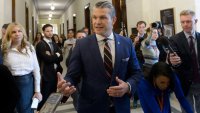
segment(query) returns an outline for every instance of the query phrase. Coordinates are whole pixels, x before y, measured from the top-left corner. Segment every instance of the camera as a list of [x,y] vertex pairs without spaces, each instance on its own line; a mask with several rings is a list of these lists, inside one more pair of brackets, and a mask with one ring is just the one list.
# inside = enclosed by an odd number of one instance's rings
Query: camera
[[156,21],[156,22],[151,23],[151,27],[154,28],[158,29],[162,29],[162,27],[163,27],[161,22],[160,21]]

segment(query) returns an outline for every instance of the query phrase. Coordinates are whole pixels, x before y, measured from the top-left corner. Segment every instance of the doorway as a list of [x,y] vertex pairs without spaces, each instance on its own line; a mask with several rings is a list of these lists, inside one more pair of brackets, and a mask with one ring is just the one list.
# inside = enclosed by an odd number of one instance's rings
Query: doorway
[[91,25],[90,11],[90,4],[87,4],[85,7],[84,13],[85,15],[85,28],[86,26],[89,30],[88,34],[91,34],[91,28],[92,30]]
[[123,31],[123,35],[126,36],[127,36],[128,32],[127,31],[127,17],[126,4],[126,0],[112,0],[112,2],[115,8],[116,12],[117,20],[115,24],[114,25],[114,30],[116,33],[120,33],[120,31]]
[[26,2],[25,4],[25,21],[26,27],[27,39],[29,42],[29,10]]

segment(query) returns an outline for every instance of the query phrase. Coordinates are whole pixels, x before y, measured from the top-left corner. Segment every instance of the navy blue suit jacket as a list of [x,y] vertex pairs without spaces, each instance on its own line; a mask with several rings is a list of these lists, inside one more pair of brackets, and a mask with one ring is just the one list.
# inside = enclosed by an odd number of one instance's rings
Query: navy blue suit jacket
[[[77,41],[70,60],[67,75],[66,73],[65,79],[75,85],[79,82],[80,78],[82,78],[82,85],[79,98],[78,105],[78,113],[108,113],[109,107],[109,102],[110,98],[105,90],[110,86],[117,85],[115,78],[117,76],[124,81],[130,83],[132,94],[136,89],[136,85],[139,80],[143,75],[140,68],[131,40],[128,38],[123,37],[117,34],[114,34],[115,46],[115,63],[113,72],[112,77],[112,82],[110,83],[106,76],[106,72],[104,66],[97,41],[96,35],[92,35],[82,39],[78,40]],[[130,113],[130,100],[128,94],[126,94],[122,97],[118,98],[113,98],[116,113]]]
[[[179,33],[170,38],[170,40],[172,43],[172,45],[174,49],[177,53],[181,59],[182,63],[181,62],[180,66],[174,67],[177,72],[178,72],[179,76],[178,76],[181,82],[182,88],[184,92],[184,93],[186,96],[189,90],[190,85],[192,82],[192,78],[193,80],[192,75],[193,75],[192,72],[192,57],[190,53],[189,46],[187,39],[183,31]],[[198,58],[198,62],[200,65],[200,33],[196,32],[195,35],[196,33],[197,44]]]

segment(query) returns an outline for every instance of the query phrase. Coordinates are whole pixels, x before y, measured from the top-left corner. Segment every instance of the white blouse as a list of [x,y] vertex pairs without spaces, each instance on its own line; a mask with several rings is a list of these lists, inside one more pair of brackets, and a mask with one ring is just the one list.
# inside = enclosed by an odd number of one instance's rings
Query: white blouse
[[36,53],[33,46],[32,45],[32,50],[31,52],[30,47],[25,47],[27,48],[27,52],[26,54],[26,49],[23,49],[21,54],[16,48],[12,48],[8,51],[7,55],[5,55],[3,60],[3,64],[6,65],[11,72],[13,76],[22,76],[30,73],[33,72],[34,78],[35,93],[36,92],[40,92],[40,81],[41,77],[40,74],[40,70],[38,62],[36,55]]

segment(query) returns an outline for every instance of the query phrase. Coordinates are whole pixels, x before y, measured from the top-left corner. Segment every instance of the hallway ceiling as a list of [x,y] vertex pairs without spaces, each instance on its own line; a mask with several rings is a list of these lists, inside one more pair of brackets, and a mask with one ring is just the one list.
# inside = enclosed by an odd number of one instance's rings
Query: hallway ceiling
[[[36,10],[38,13],[40,19],[47,19],[49,18],[49,14],[52,13],[52,17],[50,18],[55,19],[59,19],[65,11],[72,3],[72,2],[76,0],[33,0],[34,4],[35,4]],[[52,11],[50,8],[53,3],[55,7],[54,11],[53,9]]]

